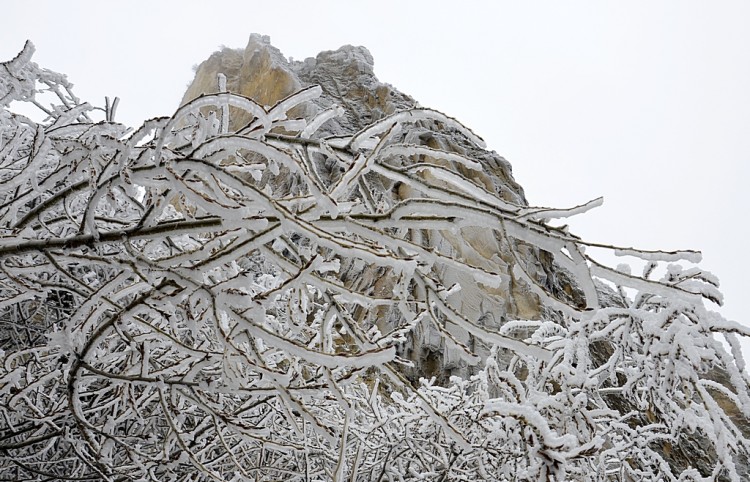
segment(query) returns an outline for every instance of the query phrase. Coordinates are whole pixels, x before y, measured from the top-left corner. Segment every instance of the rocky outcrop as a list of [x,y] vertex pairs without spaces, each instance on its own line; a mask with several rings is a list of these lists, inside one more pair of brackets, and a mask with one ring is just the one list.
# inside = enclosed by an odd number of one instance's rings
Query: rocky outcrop
[[[227,77],[227,90],[243,95],[269,107],[306,86],[319,85],[324,92],[319,98],[292,111],[292,115],[306,117],[337,104],[343,108],[343,115],[331,119],[318,131],[317,136],[336,136],[359,131],[373,122],[399,111],[415,107],[419,104],[410,96],[385,83],[380,82],[374,74],[374,60],[366,47],[346,45],[334,51],[325,51],[303,61],[287,60],[280,51],[271,45],[269,37],[252,33],[245,50],[224,48],[199,65],[194,78],[183,97],[183,104],[203,94],[218,92],[217,74],[222,73]],[[450,134],[439,135],[428,129],[418,129],[406,134],[406,140],[413,143],[475,156],[484,162],[485,175],[476,176],[482,185],[501,194],[507,201],[526,205],[523,189],[513,178],[510,164],[494,152],[475,150],[466,153],[469,144]],[[231,116],[230,129],[239,130],[250,120],[247,112],[238,112]]]
[[[183,104],[203,94],[218,92],[217,74],[222,73],[227,77],[227,90],[241,94],[269,107],[301,88],[319,84],[323,94],[314,101],[299,106],[291,114],[307,118],[334,105],[340,106],[344,112],[323,125],[315,136],[324,137],[355,133],[376,121],[396,112],[416,107],[417,103],[412,97],[376,79],[372,54],[365,48],[347,45],[333,51],[325,51],[302,61],[287,60],[277,48],[271,46],[269,37],[252,34],[244,50],[223,49],[198,66],[195,78],[182,99]],[[474,291],[462,290],[454,305],[465,316],[489,326],[498,326],[509,319],[538,319],[543,309],[536,295],[513,276],[513,266],[518,262],[514,251],[523,253],[524,269],[545,286],[554,287],[562,296],[578,296],[561,271],[552,268],[551,258],[533,249],[514,244],[512,249],[503,234],[492,230],[463,229],[456,232],[440,231],[423,232],[420,242],[443,252],[450,252],[474,266],[504,274],[505,283],[499,288]],[[483,163],[483,172],[467,171],[461,173],[510,203],[523,206],[527,204],[522,187],[513,178],[510,164],[495,152],[479,149],[453,130],[438,125],[418,126],[401,134],[397,141],[462,154]],[[426,325],[417,329],[405,353],[419,367],[412,376],[436,376],[444,381],[452,373],[466,373],[466,367],[458,357],[445,348],[441,336]],[[390,285],[388,273],[379,272],[355,262],[342,269],[342,279],[349,284],[387,291]],[[373,200],[391,205],[398,201],[415,195],[407,186],[372,176]],[[382,311],[375,313],[362,313],[362,317],[386,330],[392,314]],[[239,130],[251,120],[246,112],[232,112],[230,129]],[[481,342],[464,333],[454,333],[458,340],[481,352]],[[443,273],[446,280],[468,286],[462,273]]]

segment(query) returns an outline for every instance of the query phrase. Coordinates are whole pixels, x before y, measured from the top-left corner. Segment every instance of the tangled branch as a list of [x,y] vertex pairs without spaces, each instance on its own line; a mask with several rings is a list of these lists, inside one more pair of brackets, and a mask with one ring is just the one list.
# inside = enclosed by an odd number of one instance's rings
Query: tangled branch
[[[747,461],[750,396],[737,338],[750,332],[706,309],[703,300],[721,301],[718,283],[709,273],[668,263],[699,261],[699,253],[609,248],[647,263],[642,277],[600,264],[585,253],[587,243],[547,221],[582,213],[601,202],[557,210],[513,204],[477,179],[483,164],[465,155],[405,142],[414,125],[447,133],[478,150],[484,142],[456,120],[428,108],[399,112],[345,137],[318,136],[319,128],[340,111],[333,107],[310,119],[287,118],[288,111],[321,95],[316,85],[295,93],[270,108],[230,92],[200,96],[168,118],[151,119],[134,131],[113,121],[116,102],[107,105],[104,121],[93,122],[94,109],[73,96],[64,78],[32,64],[30,43],[0,70],[0,420],[0,479],[18,480],[417,480],[679,480],[715,477],[738,480]],[[544,306],[540,319],[486,323],[464,307],[463,299],[507,298],[521,289]],[[462,373],[445,384],[406,375],[418,369],[405,346],[425,343],[434,334],[445,357],[458,359]],[[508,251],[503,261],[486,262],[464,255],[486,235]],[[689,439],[705,439],[704,457],[685,467],[673,453]],[[539,263],[548,255],[548,268],[568,280],[569,294],[529,268],[529,258]],[[11,111],[11,102],[30,102],[43,110],[44,120],[37,122]],[[235,132],[228,132],[230,107],[248,112],[254,120]],[[41,92],[53,92],[58,102],[47,108],[35,99]],[[399,185],[410,188],[407,196],[392,194]],[[659,264],[668,264],[662,277],[653,277]]]

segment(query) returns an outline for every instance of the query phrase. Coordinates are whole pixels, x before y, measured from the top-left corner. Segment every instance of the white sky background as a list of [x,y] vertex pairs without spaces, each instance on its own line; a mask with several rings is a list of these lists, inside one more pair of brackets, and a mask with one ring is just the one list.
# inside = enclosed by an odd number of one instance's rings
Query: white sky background
[[92,1],[5,1],[0,16],[0,60],[12,59],[28,37],[38,47],[34,60],[43,67],[67,74],[80,98],[102,106],[105,95],[121,97],[117,120],[133,126],[150,117],[172,114],[194,73],[190,70],[222,45],[244,49],[251,31],[271,36],[272,43],[287,55],[299,60],[345,44],[364,45],[373,53],[377,77],[416,98],[420,103],[454,116],[485,138],[489,147],[508,159],[531,204],[561,207],[573,206],[603,195],[606,205],[570,221],[572,231],[585,239],[647,249],[701,249],[705,255],[702,266],[720,277],[727,304],[720,310],[726,317],[748,324],[746,283],[749,277],[750,131],[750,2],[742,1],[495,1],[491,2],[453,1],[302,2]]

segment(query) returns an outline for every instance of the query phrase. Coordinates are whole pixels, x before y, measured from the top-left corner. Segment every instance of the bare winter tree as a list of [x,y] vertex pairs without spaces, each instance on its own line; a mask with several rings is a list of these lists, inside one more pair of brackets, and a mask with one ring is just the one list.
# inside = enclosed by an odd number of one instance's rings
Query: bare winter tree
[[[704,300],[721,302],[716,278],[696,267],[683,268],[677,262],[696,263],[700,254],[611,248],[618,254],[645,260],[642,275],[607,267],[586,255],[587,242],[548,222],[594,208],[597,201],[568,210],[535,209],[509,202],[472,178],[483,165],[470,157],[402,142],[414,125],[450,131],[480,149],[483,140],[453,119],[431,109],[404,110],[342,137],[315,137],[318,127],[341,112],[334,107],[308,119],[288,118],[290,110],[320,95],[319,87],[306,88],[268,108],[229,92],[203,96],[180,108],[174,116],[148,120],[136,131],[114,122],[116,101],[99,110],[75,98],[65,77],[36,66],[29,43],[18,56],[0,66],[0,466],[0,480],[466,480],[743,480],[750,451],[750,394],[737,336],[750,336],[750,330],[706,309]],[[509,321],[494,329],[462,313],[456,300],[467,290],[500,289],[506,275],[477,266],[430,242],[429,232],[458,232],[479,228],[503,237],[519,259],[530,248],[550,255],[575,288],[577,299],[559,295],[516,263],[512,276],[539,297],[545,308],[543,319]],[[445,384],[407,379],[402,345],[427,325],[472,369]],[[387,289],[343,281],[341,272],[359,263],[387,282]],[[408,185],[414,195],[397,201],[376,195],[377,182]],[[252,122],[230,133],[229,110],[250,113]],[[39,122],[21,114],[18,105],[35,105],[44,115]],[[445,273],[463,272],[462,285],[448,282]]]

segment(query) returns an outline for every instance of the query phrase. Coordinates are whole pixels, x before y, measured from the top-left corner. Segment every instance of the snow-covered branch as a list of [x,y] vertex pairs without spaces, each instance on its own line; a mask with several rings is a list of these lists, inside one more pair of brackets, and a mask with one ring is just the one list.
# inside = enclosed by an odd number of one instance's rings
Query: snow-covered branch
[[[545,220],[580,214],[600,204],[599,199],[570,209],[535,208],[509,201],[483,177],[481,159],[413,143],[407,132],[416,127],[448,132],[473,149],[483,149],[483,141],[452,117],[424,108],[398,112],[348,136],[328,137],[320,129],[343,111],[334,106],[308,119],[289,118],[291,109],[317,99],[321,88],[310,86],[269,107],[230,92],[202,96],[181,107],[172,117],[151,120],[135,131],[113,121],[116,103],[104,108],[105,120],[94,121],[92,108],[74,97],[65,78],[32,63],[30,44],[0,72],[0,479],[21,480],[654,480],[740,479],[749,453],[750,390],[736,339],[749,331],[705,308],[704,301],[721,301],[715,278],[698,268],[668,264],[661,280],[648,277],[658,263],[697,262],[697,253],[613,249],[617,255],[640,257],[652,267],[642,277],[608,267],[585,254],[588,244]],[[496,319],[484,307],[513,302],[520,319]],[[676,454],[691,440],[702,440],[702,454],[688,465]],[[39,122],[13,112],[15,102],[36,105],[44,117]],[[254,119],[231,133],[228,116],[239,108]],[[438,368],[429,369],[413,354],[428,346]],[[41,92],[53,92],[57,101],[48,107],[36,99]]]

